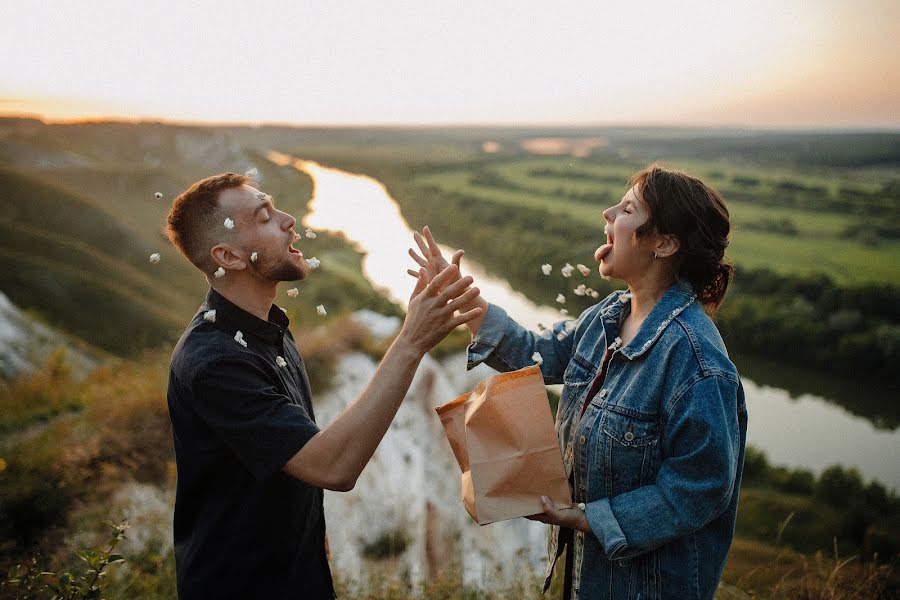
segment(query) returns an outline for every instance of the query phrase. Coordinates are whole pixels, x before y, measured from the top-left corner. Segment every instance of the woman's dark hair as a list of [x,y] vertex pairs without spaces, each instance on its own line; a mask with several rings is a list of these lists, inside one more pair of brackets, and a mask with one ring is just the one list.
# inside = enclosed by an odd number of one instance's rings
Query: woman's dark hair
[[680,241],[680,248],[676,255],[678,278],[692,283],[700,301],[709,313],[713,314],[722,302],[733,274],[733,269],[724,256],[730,230],[729,212],[721,195],[698,179],[679,171],[669,170],[654,164],[633,175],[630,182],[638,187],[641,197],[649,207],[650,217],[637,231],[637,236],[655,231],[664,235],[673,235]]

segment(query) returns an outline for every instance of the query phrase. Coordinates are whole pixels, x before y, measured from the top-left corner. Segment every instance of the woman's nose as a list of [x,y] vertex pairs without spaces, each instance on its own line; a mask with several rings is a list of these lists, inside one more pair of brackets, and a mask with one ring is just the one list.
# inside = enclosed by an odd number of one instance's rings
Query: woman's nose
[[612,223],[613,207],[610,207],[603,211],[603,214],[602,212],[604,218],[608,223]]

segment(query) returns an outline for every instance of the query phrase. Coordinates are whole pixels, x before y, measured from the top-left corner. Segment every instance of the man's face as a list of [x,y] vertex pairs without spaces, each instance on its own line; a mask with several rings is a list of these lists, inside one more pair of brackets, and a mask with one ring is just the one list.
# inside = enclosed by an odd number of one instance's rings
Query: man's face
[[[296,236],[293,228],[296,223],[294,217],[275,208],[271,197],[248,185],[238,188],[224,190],[219,197],[219,205],[222,212],[234,221],[233,243],[234,250],[243,254],[248,270],[261,278],[273,281],[291,281],[305,279],[310,269],[302,253],[292,246]],[[256,251],[256,261],[251,259]]]

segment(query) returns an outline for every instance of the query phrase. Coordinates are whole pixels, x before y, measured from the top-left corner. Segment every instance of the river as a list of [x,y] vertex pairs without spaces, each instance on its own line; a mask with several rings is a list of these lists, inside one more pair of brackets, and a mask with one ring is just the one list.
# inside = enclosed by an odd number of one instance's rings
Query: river
[[[837,464],[856,467],[866,480],[875,479],[896,490],[900,489],[900,429],[894,420],[887,424],[876,415],[859,416],[845,409],[837,398],[802,391],[804,387],[816,390],[853,387],[862,396],[879,392],[841,382],[829,385],[828,375],[822,375],[824,384],[803,386],[789,390],[771,367],[749,358],[745,361],[735,358],[741,370],[749,412],[748,442],[764,451],[772,464],[806,468],[818,474],[827,466]],[[414,281],[404,270],[413,265],[406,252],[412,243],[412,231],[384,186],[374,179],[273,152],[268,158],[279,165],[290,165],[310,175],[315,189],[302,225],[315,229],[341,232],[364,253],[363,272],[370,281],[396,301],[405,304]],[[549,325],[561,318],[558,307],[538,306],[514,289],[503,279],[490,275],[467,254],[462,265],[464,273],[473,275],[485,298],[499,305],[524,326],[534,328],[540,323]],[[883,402],[892,401],[882,390]],[[445,248],[445,256],[454,250]],[[754,378],[746,376],[749,369]]]

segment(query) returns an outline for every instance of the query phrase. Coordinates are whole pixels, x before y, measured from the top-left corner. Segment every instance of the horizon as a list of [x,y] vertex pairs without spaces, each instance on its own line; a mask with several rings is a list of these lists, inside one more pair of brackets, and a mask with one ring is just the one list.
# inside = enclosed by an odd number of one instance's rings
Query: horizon
[[250,9],[234,0],[186,5],[167,0],[145,15],[140,5],[122,5],[111,0],[91,0],[84,5],[22,3],[0,25],[6,43],[0,52],[0,115],[35,115],[48,122],[112,120],[213,124],[276,124],[281,126],[680,127],[792,130],[900,130],[900,78],[888,74],[900,72],[900,21],[891,0],[861,0],[850,6],[835,0],[787,6],[775,0],[760,0],[748,6],[687,0],[676,8],[661,0],[648,0],[638,9],[581,0],[552,8],[540,2],[410,6],[397,0],[372,5],[283,5],[272,0],[261,0]]

